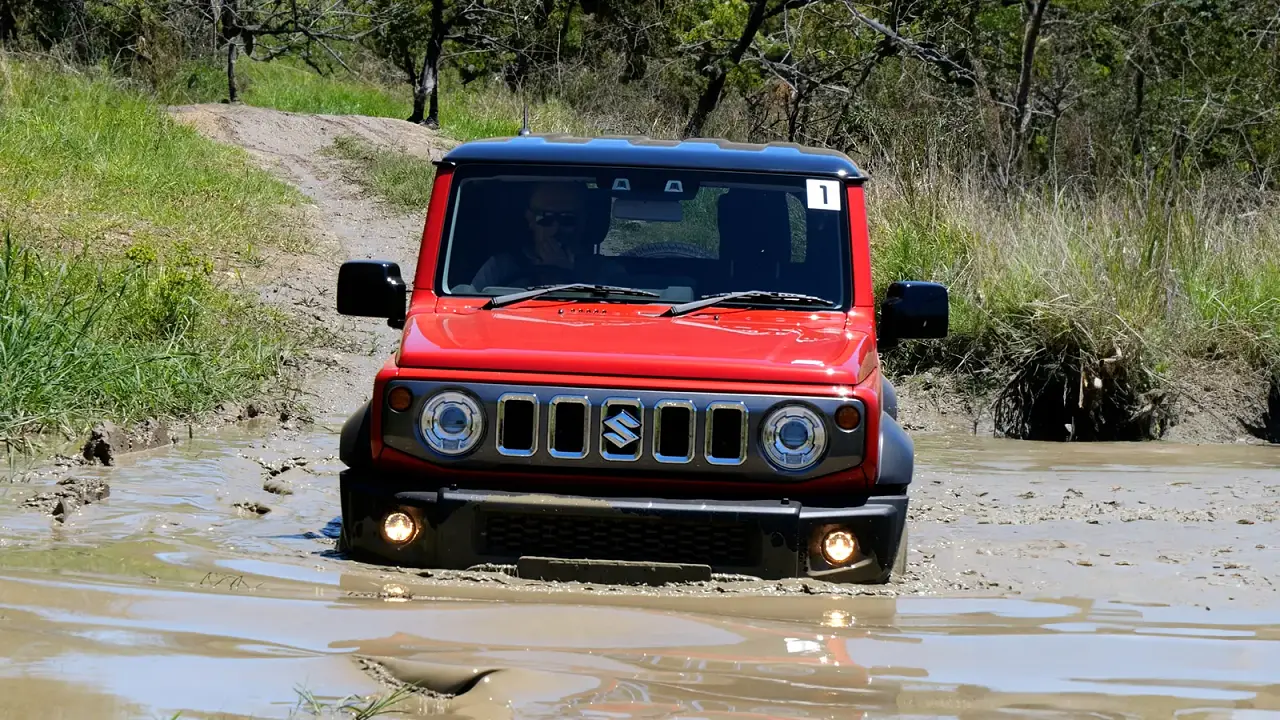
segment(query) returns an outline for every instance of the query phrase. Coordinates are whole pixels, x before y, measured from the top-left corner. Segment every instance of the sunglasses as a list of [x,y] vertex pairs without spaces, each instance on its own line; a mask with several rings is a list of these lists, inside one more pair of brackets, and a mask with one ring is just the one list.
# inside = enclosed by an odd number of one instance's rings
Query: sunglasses
[[561,227],[572,228],[576,227],[578,223],[578,219],[577,214],[571,211],[558,212],[552,211],[536,211],[534,214],[534,220],[537,225],[544,227],[550,227],[553,225],[557,225]]

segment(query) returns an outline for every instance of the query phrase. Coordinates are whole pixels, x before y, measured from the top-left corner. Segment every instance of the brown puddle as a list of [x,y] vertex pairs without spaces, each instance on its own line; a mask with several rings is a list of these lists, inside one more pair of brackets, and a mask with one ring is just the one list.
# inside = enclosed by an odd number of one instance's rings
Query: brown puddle
[[[1280,496],[1280,453],[1271,447],[1057,446],[919,437],[921,471],[913,513],[911,571],[906,581],[881,588],[843,588],[801,583],[743,583],[642,591],[526,582],[500,575],[456,574],[432,577],[350,562],[330,553],[337,524],[336,436],[321,430],[256,438],[246,431],[123,459],[117,468],[79,471],[109,481],[112,495],[61,522],[19,504],[45,485],[0,486],[0,718],[310,717],[304,696],[330,707],[329,717],[357,717],[331,708],[345,697],[388,692],[387,681],[411,682],[447,696],[413,696],[394,707],[411,715],[471,718],[809,718],[1009,716],[1247,718],[1280,715],[1280,597],[1268,583],[1280,574],[1274,518]],[[262,486],[287,458],[297,467],[277,473],[292,494],[269,494]],[[239,501],[270,506],[265,515],[235,509]]]

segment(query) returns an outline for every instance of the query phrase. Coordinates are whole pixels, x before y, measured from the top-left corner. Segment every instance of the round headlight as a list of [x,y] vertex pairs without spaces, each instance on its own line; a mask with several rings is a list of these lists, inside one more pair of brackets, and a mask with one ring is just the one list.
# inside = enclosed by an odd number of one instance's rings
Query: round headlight
[[801,470],[809,468],[819,461],[827,445],[827,433],[821,418],[814,412],[802,406],[792,405],[777,409],[764,419],[762,445],[769,460],[779,468],[791,470]]
[[478,404],[468,396],[457,392],[447,391],[435,395],[424,404],[421,419],[422,434],[427,443],[433,450],[446,455],[460,455],[468,452],[475,447],[483,435],[484,423],[483,414]]

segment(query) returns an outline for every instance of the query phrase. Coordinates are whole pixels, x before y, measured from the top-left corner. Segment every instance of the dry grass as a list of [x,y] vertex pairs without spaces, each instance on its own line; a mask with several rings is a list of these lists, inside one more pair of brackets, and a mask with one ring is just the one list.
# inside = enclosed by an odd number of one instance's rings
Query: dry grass
[[936,176],[909,182],[879,176],[869,190],[877,289],[898,278],[928,279],[947,283],[953,296],[953,335],[946,341],[916,345],[889,357],[902,372],[928,367],[973,372],[995,369],[992,389],[1003,393],[1005,430],[1026,437],[1046,421],[1033,406],[1055,392],[1059,406],[1073,404],[1048,435],[1142,436],[1160,431],[1162,393],[1184,361],[1233,361],[1261,370],[1280,368],[1280,210],[1271,198],[1233,197],[1220,188],[1187,189],[1160,199],[1147,195],[1139,185],[1119,185],[1097,196],[1029,192],[1012,197],[1000,196],[977,182]]

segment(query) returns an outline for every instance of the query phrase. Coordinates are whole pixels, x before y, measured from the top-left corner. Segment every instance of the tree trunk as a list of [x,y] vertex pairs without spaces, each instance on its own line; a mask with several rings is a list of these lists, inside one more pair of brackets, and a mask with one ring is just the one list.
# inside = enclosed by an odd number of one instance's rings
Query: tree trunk
[[426,71],[426,63],[424,59],[423,70],[414,84],[413,101],[413,108],[410,117],[406,119],[411,123],[422,124],[424,120],[426,105],[427,93],[424,88],[424,80],[422,76]]
[[432,0],[431,15],[431,31],[420,74],[414,92],[414,101],[413,112],[408,120],[434,129],[439,127],[438,79],[439,63],[448,29],[444,21],[444,0]]
[[233,37],[227,42],[227,60],[226,65],[228,89],[228,103],[239,103],[238,92],[235,77],[235,65],[237,50],[237,45]]
[[729,69],[738,65],[764,21],[768,0],[755,0],[738,41],[723,62],[717,62],[702,71],[708,82],[684,130],[684,137],[696,137],[701,134],[710,115],[717,107],[726,82]]
[[1006,173],[1007,179],[1014,172],[1014,168],[1026,146],[1026,137],[1030,122],[1030,113],[1028,108],[1036,46],[1043,21],[1044,14],[1050,0],[1035,0],[1025,23],[1019,79],[1014,102],[1014,117]]
[[0,0],[0,43],[12,41],[17,39],[17,25],[14,13],[12,0]]

